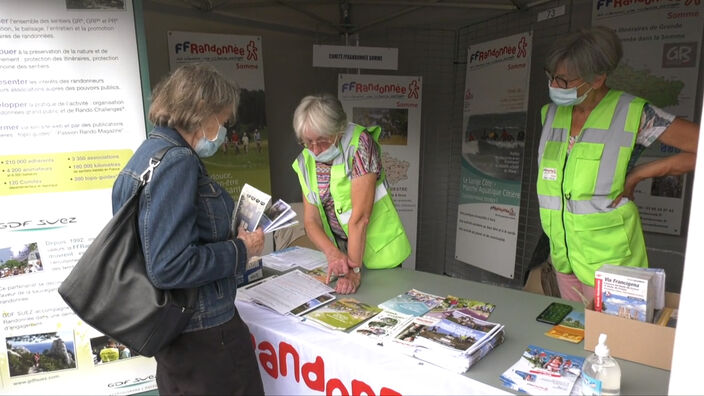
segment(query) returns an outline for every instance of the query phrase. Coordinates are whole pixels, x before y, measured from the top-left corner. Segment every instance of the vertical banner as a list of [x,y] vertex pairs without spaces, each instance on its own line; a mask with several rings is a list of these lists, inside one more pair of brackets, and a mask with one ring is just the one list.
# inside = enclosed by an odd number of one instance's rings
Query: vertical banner
[[[648,2],[599,0],[592,5],[592,24],[610,27],[616,32],[622,41],[624,56],[618,68],[608,77],[607,84],[612,88],[622,90],[646,99],[656,106],[679,117],[694,121],[697,83],[698,85],[702,29],[703,20],[701,0],[652,1]],[[635,201],[639,208],[644,230],[668,234],[679,235],[681,231],[685,190],[685,175],[649,179],[639,183],[635,191]],[[647,162],[673,153],[678,150],[656,141],[642,155],[639,162]]]
[[169,61],[171,71],[183,64],[197,62],[210,63],[227,78],[236,83],[240,88],[240,101],[234,125],[230,123],[226,124],[227,134],[226,141],[214,156],[203,159],[210,176],[226,189],[231,196],[236,200],[243,185],[247,183],[267,193],[271,194],[268,140],[268,130],[266,120],[263,57],[261,37],[237,35],[168,31]]
[[525,135],[531,48],[531,33],[527,32],[471,46],[468,51],[463,117],[461,173],[455,258],[469,264],[508,278],[514,278],[514,273],[521,190],[522,164],[525,147]]
[[421,104],[422,96],[422,77],[367,75],[349,75],[339,74],[338,96],[351,122],[365,126],[380,126],[382,130],[379,141],[382,146],[382,162],[393,199],[411,244],[412,250],[411,256],[403,263],[403,268],[415,269],[416,237],[417,233],[418,201]]
[[146,135],[133,5],[132,0],[106,1],[5,0],[0,3],[0,257],[0,394],[54,394],[59,393],[124,394],[156,389],[153,360],[137,356],[80,321],[55,291],[97,233],[112,216],[111,187],[118,174]]

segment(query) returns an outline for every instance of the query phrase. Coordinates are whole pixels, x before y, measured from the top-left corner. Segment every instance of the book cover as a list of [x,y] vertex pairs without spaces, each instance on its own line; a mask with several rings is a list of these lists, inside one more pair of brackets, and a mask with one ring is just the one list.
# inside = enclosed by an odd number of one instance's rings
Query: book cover
[[426,315],[439,318],[444,318],[452,314],[452,312],[456,310],[482,320],[486,320],[488,318],[495,308],[495,304],[448,295],[448,296],[444,298],[440,304],[430,310]]
[[415,316],[421,316],[425,314],[431,309],[439,305],[443,301],[442,297],[423,292],[412,288],[411,290],[396,296],[379,304],[379,307],[388,310],[392,310],[403,314]]
[[572,311],[558,324],[553,327],[547,332],[544,334],[550,337],[559,339],[575,343],[581,342],[584,338],[584,333],[585,315],[583,311]]
[[380,308],[368,305],[352,298],[343,298],[335,301],[306,314],[305,317],[319,324],[332,329],[345,331],[354,327],[382,311]]
[[533,345],[529,345],[524,351],[520,359],[500,376],[504,386],[514,390],[534,395],[569,395],[581,373],[581,368],[584,362],[584,358],[557,352]]
[[654,310],[654,296],[653,273],[645,271],[631,272],[627,275],[613,269],[614,266],[604,266],[595,272],[595,292],[594,310],[616,316],[642,321],[652,322]]

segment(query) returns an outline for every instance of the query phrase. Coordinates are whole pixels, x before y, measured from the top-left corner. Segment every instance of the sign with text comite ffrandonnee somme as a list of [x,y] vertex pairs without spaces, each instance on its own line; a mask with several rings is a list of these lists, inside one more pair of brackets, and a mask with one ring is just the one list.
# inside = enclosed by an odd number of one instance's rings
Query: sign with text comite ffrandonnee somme
[[392,70],[397,70],[398,66],[398,48],[371,47],[351,46],[313,45],[313,67],[320,67],[352,68],[363,69]]

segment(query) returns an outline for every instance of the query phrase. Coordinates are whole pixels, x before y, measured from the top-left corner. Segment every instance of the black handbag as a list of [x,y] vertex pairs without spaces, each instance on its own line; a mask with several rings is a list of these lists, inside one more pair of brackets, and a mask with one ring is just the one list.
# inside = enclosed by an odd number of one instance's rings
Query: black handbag
[[149,181],[154,170],[170,147],[166,147],[150,159],[149,166],[141,176],[142,181],[138,189],[108,223],[90,245],[58,289],[60,295],[71,309],[90,326],[123,344],[139,355],[152,356],[178,336],[188,323],[193,314],[197,298],[197,289],[183,289],[165,290],[154,287],[147,275],[144,256],[138,229],[139,204],[141,192]]

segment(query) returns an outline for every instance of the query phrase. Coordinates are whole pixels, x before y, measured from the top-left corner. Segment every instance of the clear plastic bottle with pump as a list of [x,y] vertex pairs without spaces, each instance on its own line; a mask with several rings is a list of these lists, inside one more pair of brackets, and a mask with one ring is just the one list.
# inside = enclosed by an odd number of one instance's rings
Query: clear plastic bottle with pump
[[621,370],[617,361],[611,357],[609,349],[606,345],[606,334],[601,333],[599,337],[598,344],[595,348],[594,353],[586,358],[582,370],[582,378],[581,389],[582,395],[620,395],[621,374]]

